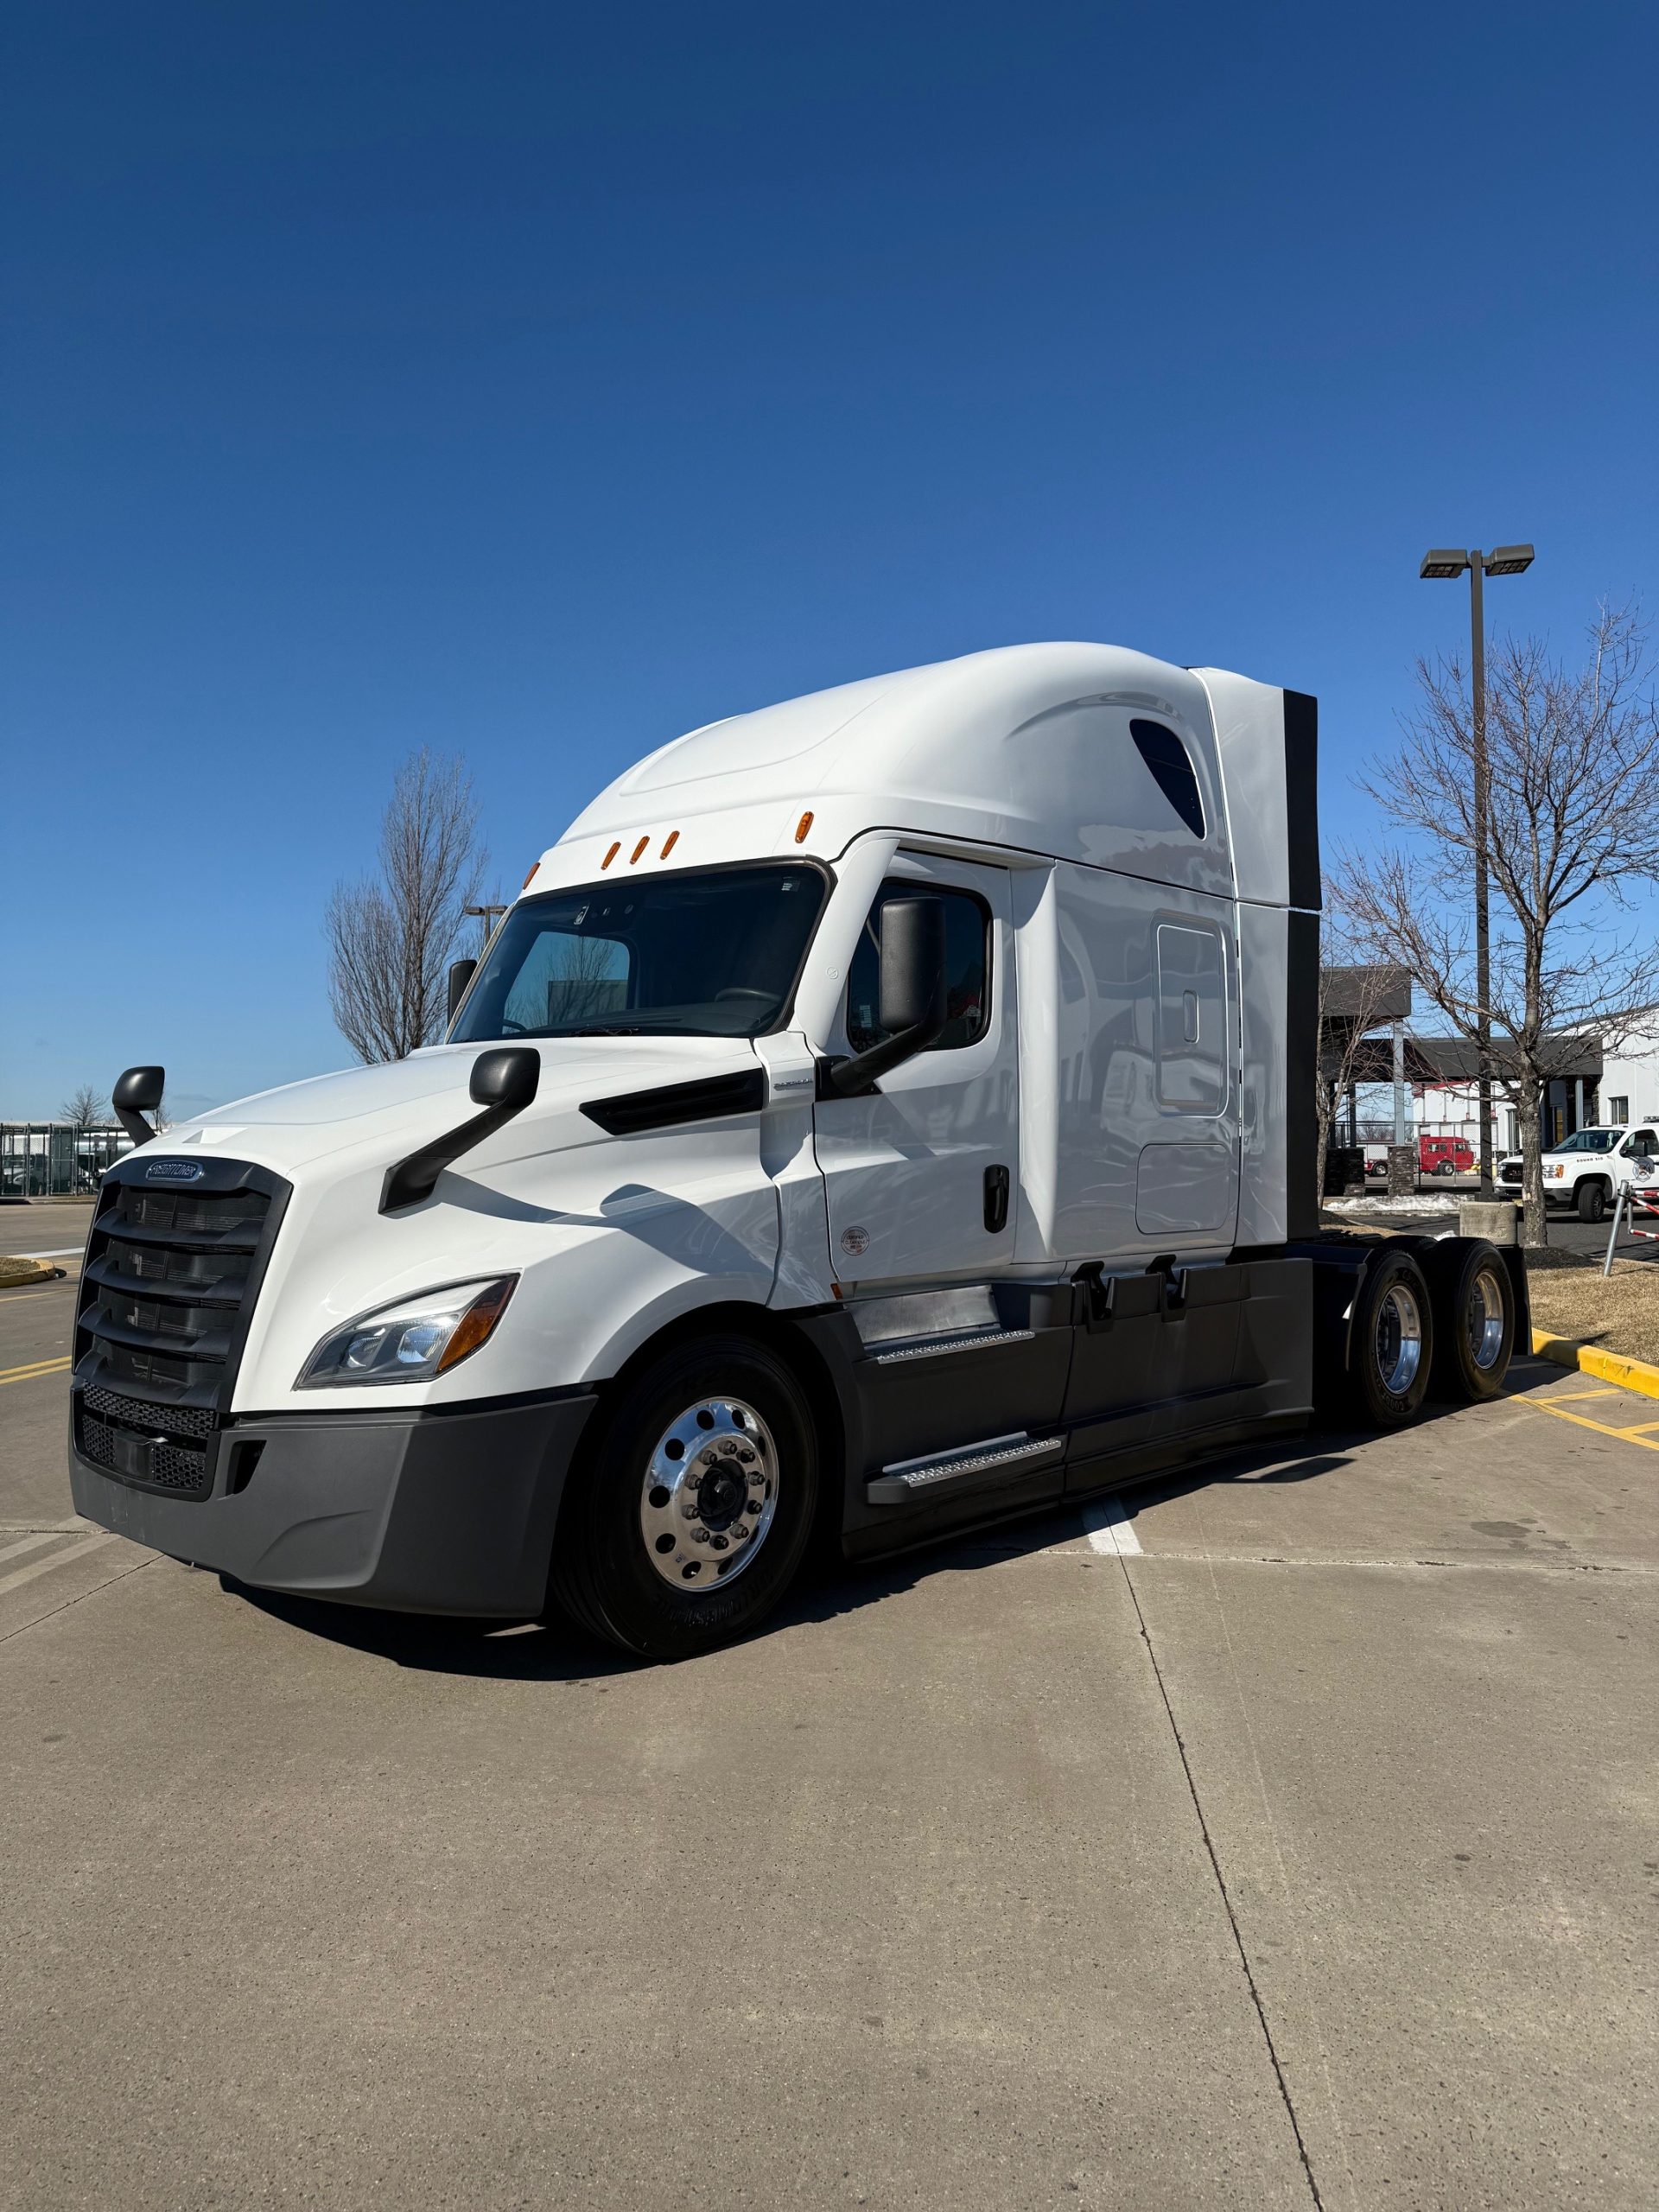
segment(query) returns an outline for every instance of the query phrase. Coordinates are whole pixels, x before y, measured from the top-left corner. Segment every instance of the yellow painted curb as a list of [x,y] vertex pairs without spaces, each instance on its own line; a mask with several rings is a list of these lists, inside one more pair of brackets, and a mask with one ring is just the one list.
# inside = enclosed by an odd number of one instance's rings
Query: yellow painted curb
[[1587,1344],[1552,1337],[1535,1328],[1531,1333],[1534,1355],[1654,1398],[1659,1398],[1659,1365],[1606,1351]]

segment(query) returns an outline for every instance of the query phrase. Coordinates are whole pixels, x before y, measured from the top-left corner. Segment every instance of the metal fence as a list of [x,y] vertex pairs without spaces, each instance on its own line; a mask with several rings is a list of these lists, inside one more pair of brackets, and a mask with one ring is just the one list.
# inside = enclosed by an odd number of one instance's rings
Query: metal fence
[[102,1173],[120,1155],[132,1149],[131,1141],[116,1124],[81,1128],[69,1122],[0,1123],[0,1198],[16,1198],[92,1195]]

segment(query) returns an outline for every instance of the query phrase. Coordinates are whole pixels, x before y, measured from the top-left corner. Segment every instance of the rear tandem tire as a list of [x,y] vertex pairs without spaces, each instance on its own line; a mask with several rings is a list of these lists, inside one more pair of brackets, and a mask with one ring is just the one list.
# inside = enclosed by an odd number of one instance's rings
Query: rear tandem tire
[[795,1575],[814,1522],[819,1477],[816,1436],[807,1401],[787,1365],[767,1347],[737,1335],[699,1338],[669,1350],[619,1392],[574,1475],[556,1538],[549,1590],[550,1604],[594,1634],[650,1660],[693,1656],[750,1633],[775,1606]]
[[1370,1268],[1356,1298],[1350,1330],[1350,1384],[1354,1407],[1366,1425],[1382,1429],[1400,1427],[1416,1419],[1427,1390],[1434,1350],[1434,1327],[1431,1300],[1422,1270],[1408,1249],[1389,1249]]
[[1497,1249],[1484,1239],[1449,1237],[1425,1247],[1421,1255],[1430,1294],[1435,1334],[1430,1390],[1436,1399],[1452,1402],[1472,1402],[1497,1395],[1514,1352],[1518,1307],[1511,1279]]

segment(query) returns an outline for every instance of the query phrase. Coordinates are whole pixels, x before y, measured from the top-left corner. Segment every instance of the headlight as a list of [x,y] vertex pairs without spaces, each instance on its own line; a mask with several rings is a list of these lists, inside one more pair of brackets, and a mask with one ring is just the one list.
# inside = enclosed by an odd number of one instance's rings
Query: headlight
[[511,1276],[451,1285],[370,1311],[323,1340],[308,1358],[296,1387],[419,1382],[447,1372],[486,1344],[506,1307],[518,1278]]

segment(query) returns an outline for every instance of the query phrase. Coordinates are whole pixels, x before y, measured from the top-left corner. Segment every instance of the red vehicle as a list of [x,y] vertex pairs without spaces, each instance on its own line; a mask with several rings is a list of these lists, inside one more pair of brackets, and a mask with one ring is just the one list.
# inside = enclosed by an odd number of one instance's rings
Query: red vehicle
[[1419,1141],[1421,1173],[1444,1176],[1473,1173],[1475,1167],[1474,1150],[1465,1138],[1421,1135]]

